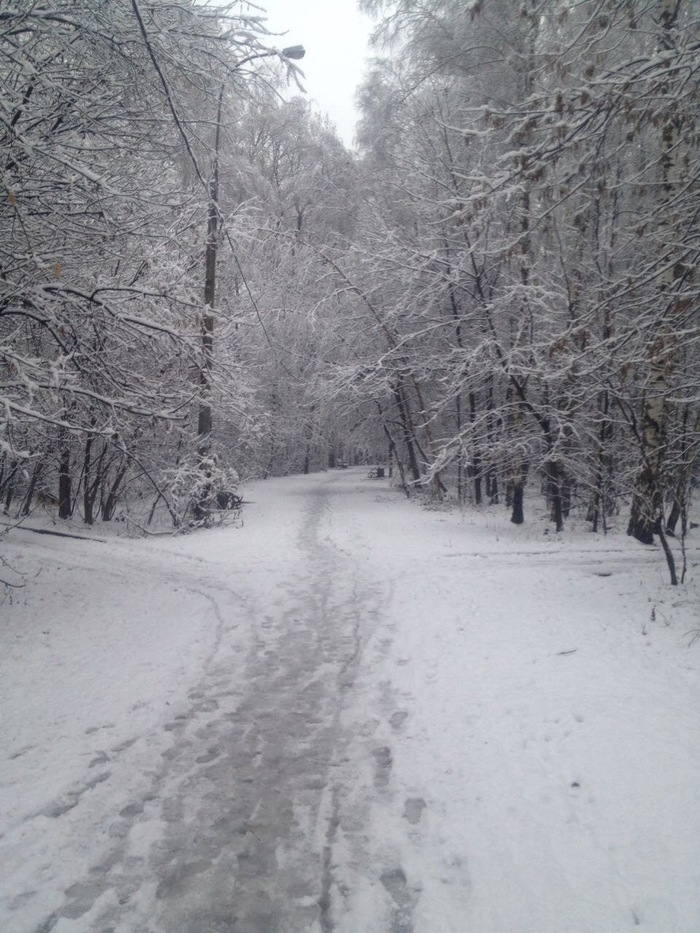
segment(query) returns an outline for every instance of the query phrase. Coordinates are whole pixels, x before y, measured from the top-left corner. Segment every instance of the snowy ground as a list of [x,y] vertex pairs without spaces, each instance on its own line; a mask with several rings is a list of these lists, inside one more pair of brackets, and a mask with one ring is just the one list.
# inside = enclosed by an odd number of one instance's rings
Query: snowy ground
[[422,510],[361,469],[264,482],[246,490],[245,525],[174,539],[127,540],[77,528],[88,542],[16,530],[0,540],[0,553],[27,582],[0,606],[0,929],[5,933],[585,933],[696,933],[700,928],[700,677],[700,645],[688,633],[700,627],[697,540],[690,555],[690,581],[685,587],[669,588],[662,555],[619,536],[544,535],[538,523],[514,529],[501,512],[474,516]]

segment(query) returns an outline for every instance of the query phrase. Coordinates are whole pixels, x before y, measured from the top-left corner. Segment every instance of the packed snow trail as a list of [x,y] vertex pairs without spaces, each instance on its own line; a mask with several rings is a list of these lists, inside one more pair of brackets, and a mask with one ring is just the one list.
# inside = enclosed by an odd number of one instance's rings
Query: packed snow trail
[[[327,899],[330,867],[323,857],[327,821],[323,812],[324,794],[332,773],[344,690],[352,684],[353,670],[360,657],[361,645],[376,618],[376,593],[370,583],[359,578],[351,562],[320,536],[319,527],[329,501],[325,485],[311,491],[298,540],[298,563],[261,618],[243,672],[244,691],[232,706],[225,702],[231,691],[228,664],[215,664],[194,699],[191,717],[181,720],[181,735],[164,777],[168,831],[158,844],[156,901],[159,928],[174,933],[232,929],[254,933],[310,930],[320,916],[321,928],[329,928]],[[202,707],[211,714],[204,726],[197,718]]]
[[[321,537],[322,520],[329,507],[328,483],[318,483],[305,491],[296,546],[285,567],[271,544],[272,565],[264,568],[274,581],[267,597],[244,601],[252,640],[239,671],[232,671],[230,654],[217,650],[230,628],[231,616],[223,614],[216,589],[206,596],[218,618],[217,644],[200,683],[188,693],[189,704],[162,727],[173,739],[172,746],[164,750],[146,792],[123,808],[109,830],[115,841],[102,860],[66,889],[66,901],[35,929],[43,931],[82,929],[81,918],[93,915],[83,928],[100,932],[113,929],[156,930],[179,933],[231,930],[258,933],[332,929],[330,910],[331,866],[327,851],[334,817],[323,810],[332,804],[328,788],[336,763],[341,709],[365,640],[375,624],[383,588],[360,575],[349,556]],[[134,900],[148,919],[134,917]]]
[[0,760],[0,929],[5,933],[608,933],[695,933],[700,927],[697,867],[700,857],[696,778],[700,764],[698,652],[687,646],[698,591],[663,586],[663,558],[624,539],[542,535],[542,526],[514,529],[499,512],[470,516],[421,510],[383,482],[353,470],[260,483],[247,494],[244,525],[170,540],[98,540],[69,542],[13,531],[6,556],[32,582],[5,608],[0,659],[4,759]]

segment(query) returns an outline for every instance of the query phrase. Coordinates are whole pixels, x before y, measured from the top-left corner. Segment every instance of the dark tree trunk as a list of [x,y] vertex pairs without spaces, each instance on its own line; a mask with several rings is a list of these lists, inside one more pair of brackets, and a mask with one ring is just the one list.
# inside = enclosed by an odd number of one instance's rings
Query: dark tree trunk
[[421,479],[421,472],[419,467],[414,445],[415,435],[407,401],[405,399],[401,386],[397,385],[394,390],[394,396],[398,407],[410,470],[415,483],[419,483]]
[[311,470],[312,451],[313,445],[314,426],[313,421],[316,407],[312,405],[310,410],[309,417],[305,425],[304,431],[305,441],[305,451],[303,465],[303,471],[304,475],[308,475]]
[[[219,229],[219,154],[224,86],[222,85],[219,94],[213,160],[209,190],[209,198],[205,255],[204,308],[201,323],[201,343],[202,361],[200,367],[200,378],[201,396],[198,415],[198,437],[197,448],[200,468],[207,479],[211,474],[211,459],[213,418],[212,413],[211,386],[213,365],[216,286]],[[211,483],[204,482],[199,500],[194,506],[194,517],[197,522],[208,522],[210,515],[210,510],[207,503],[211,496]]]
[[675,537],[676,528],[678,521],[682,513],[682,509],[678,497],[675,497],[668,517],[666,521],[666,533],[668,536]]
[[512,497],[512,507],[511,522],[517,525],[524,524],[524,512],[523,508],[524,494],[524,482],[518,482],[513,484]]
[[600,514],[600,495],[597,488],[593,493],[589,501],[587,516],[587,521],[591,522],[591,529],[593,533],[597,533]]
[[72,513],[72,482],[70,472],[70,450],[66,447],[61,454],[59,466],[58,507],[58,514],[60,519],[67,519],[71,517]]
[[[464,456],[460,454],[457,465],[457,496],[460,503],[464,500],[465,496],[464,485]],[[455,402],[456,429],[458,436],[461,432],[462,424],[462,412],[461,397],[458,393]]]
[[395,461],[401,480],[402,486],[407,496],[410,495],[406,481],[404,467],[400,457],[393,437],[387,425],[381,404],[377,401],[376,403],[381,419],[383,430],[387,439],[389,450],[389,475],[393,477],[393,465]]
[[4,499],[4,510],[7,514],[9,511],[14,494],[15,480],[18,469],[18,465],[15,463],[7,476],[5,480]]
[[547,482],[547,494],[550,504],[550,518],[554,522],[557,533],[563,531],[564,524],[563,519],[563,507],[561,489],[561,477],[559,465],[557,461],[551,460],[546,464]]
[[570,515],[572,500],[572,482],[570,476],[562,470],[560,474],[562,514],[564,519],[568,519]]
[[43,464],[37,463],[34,468],[21,509],[21,514],[25,515],[29,514],[30,509],[36,486],[43,469]]
[[659,520],[661,513],[661,502],[659,490],[656,484],[654,471],[648,467],[639,474],[632,503],[627,533],[643,544],[650,545],[654,543],[654,535],[659,525]]
[[509,503],[512,507],[511,522],[515,524],[522,524],[524,521],[524,512],[523,508],[524,492],[527,481],[527,477],[529,470],[529,464],[525,462],[519,461],[516,465],[509,488]]
[[486,419],[486,441],[489,452],[488,461],[488,467],[486,473],[486,494],[490,505],[495,505],[499,503],[499,492],[498,475],[493,458],[493,450],[495,443],[497,420],[494,408],[494,376],[490,374],[487,380],[486,405],[487,414]]
[[211,380],[213,364],[214,330],[214,313],[216,298],[216,283],[218,248],[219,206],[219,155],[223,94],[223,84],[219,94],[213,161],[210,184],[205,255],[204,310],[201,327],[202,362],[200,368],[200,381],[202,392],[198,420],[198,446],[200,459],[205,462],[211,449],[212,417],[211,396]]
[[663,530],[662,521],[660,520],[656,530],[666,558],[670,576],[671,585],[677,586],[678,582],[675,561],[674,557]]
[[476,433],[476,396],[474,392],[469,392],[469,399],[470,420],[472,425],[473,439],[473,451],[472,474],[474,482],[474,501],[477,506],[481,505],[482,501],[482,461],[480,445]]
[[[609,416],[610,398],[606,389],[599,398],[599,411],[601,419],[597,448],[595,487],[588,511],[588,520],[592,522],[592,532],[597,533],[600,521],[602,521],[603,533],[607,531],[606,517],[609,513],[609,505],[612,500],[610,492],[613,463],[609,450],[609,446],[613,436],[613,425]],[[606,327],[605,336],[609,338],[610,330]]]
[[84,522],[89,525],[94,524],[93,505],[93,498],[91,482],[91,463],[92,447],[94,440],[94,436],[90,434],[86,437],[83,465],[83,494]]
[[681,518],[681,533],[684,538],[687,531],[687,516],[691,479],[691,465],[693,461],[693,454],[694,440],[700,432],[700,411],[696,414],[694,430],[690,427],[691,411],[690,405],[686,405],[683,412],[682,425],[682,431],[680,441],[679,472],[677,477],[671,510],[666,523],[666,533],[671,536],[675,536],[677,523]]
[[101,513],[103,521],[110,521],[113,517],[118,499],[118,494],[123,480],[126,474],[128,467],[128,462],[124,461],[117,471],[115,478],[103,503]]
[[483,497],[482,494],[482,479],[479,462],[475,461],[474,468],[474,489],[475,503],[477,506],[482,504]]

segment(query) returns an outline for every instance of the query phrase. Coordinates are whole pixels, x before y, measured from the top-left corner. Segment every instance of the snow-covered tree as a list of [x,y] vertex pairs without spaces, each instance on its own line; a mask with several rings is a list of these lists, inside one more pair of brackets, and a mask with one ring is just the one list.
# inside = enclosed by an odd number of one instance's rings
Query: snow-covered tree
[[36,476],[36,468],[59,477],[60,513],[70,515],[81,483],[90,520],[96,443],[111,445],[116,458],[144,437],[139,421],[183,426],[208,383],[191,375],[204,370],[199,333],[209,320],[205,290],[205,248],[211,244],[212,201],[211,184],[218,94],[226,85],[241,95],[254,62],[278,56],[266,43],[261,21],[244,3],[216,9],[185,0],[104,0],[100,3],[41,0],[31,5],[9,2],[0,11],[0,153],[4,194],[0,207],[0,379],[3,404],[2,444],[5,470]]

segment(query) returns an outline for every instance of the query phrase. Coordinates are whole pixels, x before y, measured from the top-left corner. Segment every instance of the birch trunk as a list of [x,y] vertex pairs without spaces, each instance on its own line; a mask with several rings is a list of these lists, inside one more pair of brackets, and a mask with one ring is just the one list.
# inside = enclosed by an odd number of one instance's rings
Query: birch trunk
[[[662,529],[664,488],[663,475],[671,375],[677,340],[674,330],[675,288],[678,273],[674,231],[676,226],[673,199],[681,181],[686,149],[682,133],[682,118],[670,107],[662,127],[661,138],[658,238],[663,254],[663,268],[658,281],[658,295],[661,308],[660,326],[648,348],[649,372],[644,401],[642,424],[643,463],[636,479],[627,533],[644,544],[651,544]],[[674,33],[682,0],[658,0],[659,20],[661,27],[660,47],[662,51],[671,51],[674,46]]]

